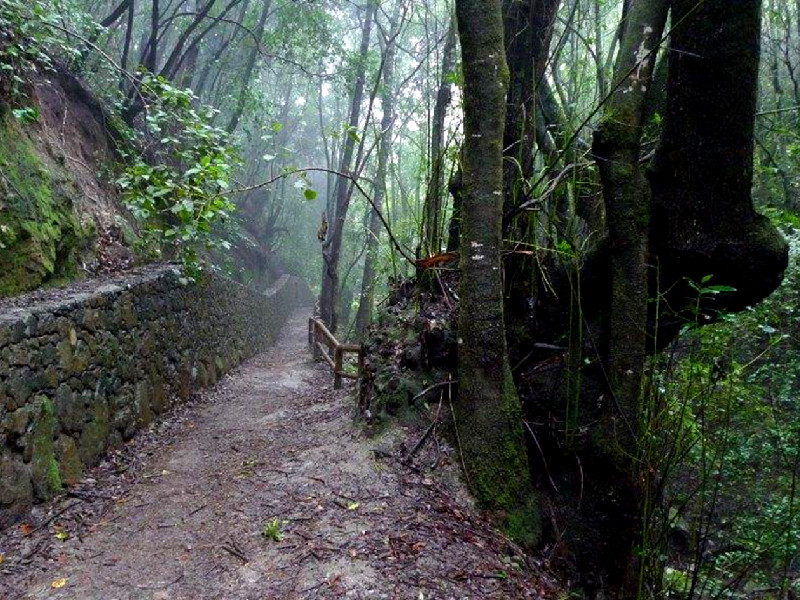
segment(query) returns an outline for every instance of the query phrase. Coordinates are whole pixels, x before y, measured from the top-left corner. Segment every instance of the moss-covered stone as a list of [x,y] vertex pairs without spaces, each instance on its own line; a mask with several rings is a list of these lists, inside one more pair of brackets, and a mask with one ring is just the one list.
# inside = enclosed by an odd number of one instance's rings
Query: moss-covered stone
[[104,454],[110,432],[109,411],[107,403],[104,398],[98,398],[94,405],[94,419],[85,426],[81,434],[79,448],[79,453],[83,464],[87,466],[92,466],[96,464]]
[[23,464],[20,458],[5,452],[0,455],[0,510],[0,527],[10,524],[16,516],[24,513],[30,506],[33,500],[33,491],[30,474],[30,466]]
[[0,179],[0,211],[3,215],[0,233],[0,297],[12,295],[31,290],[51,280],[70,278],[76,274],[78,249],[86,235],[73,211],[68,179],[64,173],[60,178],[53,176],[41,161],[33,145],[17,123],[7,116],[0,121],[0,165],[3,175]]
[[140,426],[146,426],[153,420],[153,413],[151,407],[151,399],[150,386],[148,381],[144,380],[136,383],[135,394],[135,401],[139,411],[138,420]]
[[40,500],[49,500],[56,493],[62,489],[62,484],[59,467],[55,454],[53,440],[57,426],[53,406],[50,400],[42,396],[38,401],[38,414],[34,422],[31,440],[31,478],[35,499]]
[[63,483],[67,485],[73,485],[79,482],[83,473],[83,467],[74,438],[62,434],[54,444],[55,452],[60,471],[60,476]]

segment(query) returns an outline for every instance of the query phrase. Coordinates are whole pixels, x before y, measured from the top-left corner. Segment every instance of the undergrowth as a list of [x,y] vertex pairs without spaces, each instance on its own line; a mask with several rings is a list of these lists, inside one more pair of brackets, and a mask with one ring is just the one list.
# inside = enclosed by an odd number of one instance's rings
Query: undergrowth
[[800,594],[800,565],[797,560],[800,535],[797,489],[800,461],[800,409],[795,399],[800,379],[800,275],[797,271],[800,235],[794,228],[788,233],[791,255],[783,285],[765,301],[741,314],[724,316],[720,323],[696,330],[681,339],[660,360],[662,370],[657,377],[658,391],[665,400],[664,422],[669,423],[673,441],[668,448],[670,459],[664,466],[666,519],[670,526],[671,554],[665,576],[665,595],[671,598],[792,598]]

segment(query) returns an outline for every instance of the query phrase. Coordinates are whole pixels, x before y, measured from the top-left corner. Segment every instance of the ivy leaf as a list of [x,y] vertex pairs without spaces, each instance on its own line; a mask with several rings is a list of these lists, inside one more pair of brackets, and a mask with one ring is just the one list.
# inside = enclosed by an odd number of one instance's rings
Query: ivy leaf
[[305,199],[310,201],[316,199],[318,195],[316,191],[310,188],[306,188],[303,193]]

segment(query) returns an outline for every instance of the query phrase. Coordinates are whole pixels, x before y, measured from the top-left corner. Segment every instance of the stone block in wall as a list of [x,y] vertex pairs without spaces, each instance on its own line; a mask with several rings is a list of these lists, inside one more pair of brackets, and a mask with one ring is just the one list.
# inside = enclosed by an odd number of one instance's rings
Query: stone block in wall
[[54,444],[55,455],[59,465],[60,475],[62,483],[68,486],[73,485],[79,482],[83,474],[83,465],[80,458],[75,440],[71,437],[67,435],[61,434]]
[[36,378],[36,374],[31,370],[27,368],[18,368],[11,371],[7,380],[6,391],[9,401],[7,405],[9,410],[13,410],[26,404],[32,396]]
[[92,414],[92,418],[84,427],[79,439],[79,455],[83,464],[90,467],[96,465],[104,455],[106,448],[110,432],[110,427],[109,408],[104,398],[97,398],[91,408]]
[[54,402],[56,414],[62,430],[68,433],[79,432],[83,429],[86,417],[86,411],[83,399],[80,394],[76,394],[68,384],[62,383],[56,390]]
[[30,466],[23,463],[20,456],[6,449],[0,455],[0,508],[0,528],[13,524],[15,520],[25,514],[33,502],[33,489]]
[[30,435],[30,448],[31,480],[33,488],[34,499],[43,501],[51,498],[62,489],[62,483],[59,465],[56,458],[53,441],[57,434],[58,426],[51,401],[46,397],[38,397],[36,401],[35,417]]
[[146,380],[137,382],[134,393],[136,406],[138,409],[138,426],[145,426],[152,422],[153,418],[153,414],[151,406],[151,400],[150,383]]

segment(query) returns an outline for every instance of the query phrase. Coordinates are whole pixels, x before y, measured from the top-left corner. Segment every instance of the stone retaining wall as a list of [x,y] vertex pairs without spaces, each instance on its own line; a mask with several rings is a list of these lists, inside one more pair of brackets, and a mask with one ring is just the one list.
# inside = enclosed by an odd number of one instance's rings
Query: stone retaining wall
[[3,311],[0,306],[0,527],[8,525],[28,510],[33,502],[47,500],[65,486],[78,481],[85,469],[98,463],[108,448],[118,446],[177,400],[188,398],[195,390],[215,383],[220,376],[249,357],[268,348],[292,309],[312,303],[309,288],[297,278],[285,276],[265,295],[213,274],[200,284],[186,284],[173,265],[160,265],[114,280],[87,292],[85,282],[77,292]]

